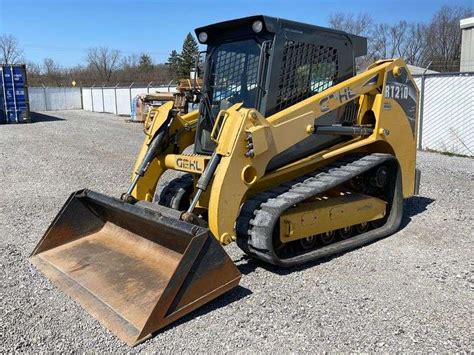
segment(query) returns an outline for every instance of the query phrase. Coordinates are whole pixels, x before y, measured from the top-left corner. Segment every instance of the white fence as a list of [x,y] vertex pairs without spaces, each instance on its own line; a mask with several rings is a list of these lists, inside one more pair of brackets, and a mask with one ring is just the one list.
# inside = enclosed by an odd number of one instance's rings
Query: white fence
[[444,74],[429,74],[415,78],[420,92],[419,129],[418,145],[419,149],[432,150],[470,156],[474,156],[474,73],[466,73]]
[[[426,149],[469,156],[474,156],[474,73],[453,73],[449,74],[430,74],[414,77],[420,91],[419,130],[418,145],[419,149]],[[154,87],[139,86],[116,87],[91,87],[81,88],[49,87],[29,87],[29,94],[30,106],[32,111],[80,109],[97,112],[104,112],[122,115],[131,115],[131,101],[138,94],[149,92],[175,92],[177,88],[168,86]]]
[[40,111],[61,110],[82,109],[81,89],[73,87],[29,87],[28,91],[30,107],[30,111]]
[[134,97],[139,94],[153,92],[176,92],[176,87],[172,86],[149,87],[139,87],[131,86],[129,87],[86,87],[82,89],[83,110],[86,110],[96,112],[103,112],[121,115],[131,115],[131,102]]

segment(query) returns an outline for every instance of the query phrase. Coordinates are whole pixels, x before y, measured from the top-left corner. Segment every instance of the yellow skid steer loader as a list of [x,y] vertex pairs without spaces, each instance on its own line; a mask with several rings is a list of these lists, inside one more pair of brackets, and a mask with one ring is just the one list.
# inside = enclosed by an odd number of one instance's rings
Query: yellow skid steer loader
[[[195,29],[200,43],[207,46],[203,83],[199,93],[199,111],[182,114],[169,102],[149,112],[145,124],[145,140],[136,162],[130,187],[120,198],[112,198],[90,190],[81,190],[72,194],[33,252],[31,259],[34,265],[103,324],[131,346],[141,342],[163,327],[238,285],[241,275],[222,247],[234,241],[249,256],[283,267],[293,266],[353,249],[394,233],[400,226],[404,199],[416,193],[420,175],[416,168],[416,150],[418,91],[402,59],[381,60],[373,64],[363,73],[356,74],[355,58],[366,54],[366,39],[340,31],[264,16],[254,16],[215,24]],[[175,178],[156,189],[160,179],[166,170],[175,170]]]

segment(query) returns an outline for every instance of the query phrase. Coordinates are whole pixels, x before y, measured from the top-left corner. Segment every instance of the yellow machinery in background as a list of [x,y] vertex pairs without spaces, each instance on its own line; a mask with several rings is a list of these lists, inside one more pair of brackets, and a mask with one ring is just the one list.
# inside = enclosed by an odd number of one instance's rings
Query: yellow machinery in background
[[[145,140],[137,159],[129,189],[118,200],[86,189],[73,193],[32,254],[32,262],[55,283],[128,344],[133,345],[147,339],[156,331],[237,285],[241,275],[222,247],[234,241],[248,255],[282,267],[293,266],[353,249],[394,233],[400,226],[404,199],[416,193],[420,175],[415,168],[416,152],[418,91],[402,59],[381,60],[373,64],[364,72],[356,75],[355,58],[366,54],[366,39],[339,31],[263,16],[254,16],[210,25],[196,30],[199,41],[207,47],[204,76],[198,111],[182,114],[169,102],[149,112],[145,124]],[[175,174],[172,180],[159,180],[170,169]]]

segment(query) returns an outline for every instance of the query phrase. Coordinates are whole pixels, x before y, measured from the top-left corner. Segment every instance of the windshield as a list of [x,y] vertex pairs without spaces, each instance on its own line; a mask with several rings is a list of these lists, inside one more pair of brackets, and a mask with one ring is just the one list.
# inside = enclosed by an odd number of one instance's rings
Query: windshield
[[228,108],[236,103],[243,102],[244,107],[254,108],[256,104],[259,56],[260,58],[260,47],[258,43],[252,39],[235,42],[221,44],[212,51],[210,56],[208,69],[209,71],[207,87],[205,94],[204,103],[205,107],[201,109],[200,119],[198,133],[198,140],[201,150],[211,152],[214,150],[214,145],[209,137],[215,118],[220,110]]

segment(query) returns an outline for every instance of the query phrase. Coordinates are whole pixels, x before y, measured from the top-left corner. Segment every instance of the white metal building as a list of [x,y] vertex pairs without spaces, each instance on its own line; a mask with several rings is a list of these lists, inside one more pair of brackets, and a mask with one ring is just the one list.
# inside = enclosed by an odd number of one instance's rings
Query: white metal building
[[474,71],[474,16],[469,18],[463,19],[460,20],[460,26],[462,33],[461,51],[460,68],[460,72],[465,72]]

